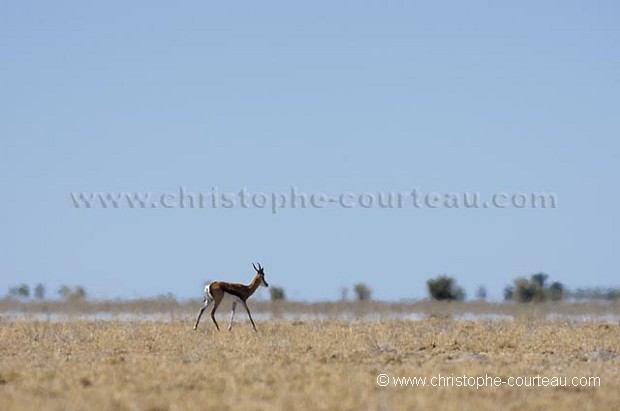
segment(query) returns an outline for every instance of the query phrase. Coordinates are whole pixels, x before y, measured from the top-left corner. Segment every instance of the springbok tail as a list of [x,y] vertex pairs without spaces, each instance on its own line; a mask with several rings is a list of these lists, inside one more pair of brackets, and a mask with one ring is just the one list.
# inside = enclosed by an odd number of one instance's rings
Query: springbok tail
[[204,291],[204,298],[203,303],[208,299],[212,300],[214,299],[212,295],[210,290],[212,283],[210,283],[206,285]]

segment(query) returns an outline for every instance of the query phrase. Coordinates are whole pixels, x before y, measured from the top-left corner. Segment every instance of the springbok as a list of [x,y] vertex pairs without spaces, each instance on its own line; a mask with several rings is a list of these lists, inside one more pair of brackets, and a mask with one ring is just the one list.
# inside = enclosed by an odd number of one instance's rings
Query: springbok
[[256,272],[249,285],[234,283],[215,281],[205,286],[203,305],[198,314],[195,325],[193,329],[197,329],[200,319],[205,309],[213,302],[214,304],[211,313],[211,317],[218,331],[220,330],[217,322],[215,318],[215,313],[225,296],[233,300],[230,322],[228,329],[230,331],[232,327],[237,303],[241,302],[247,312],[255,333],[257,331],[249,309],[247,305],[246,300],[252,296],[259,286],[269,287],[265,279],[264,268],[259,263],[257,268],[253,263],[252,265]]

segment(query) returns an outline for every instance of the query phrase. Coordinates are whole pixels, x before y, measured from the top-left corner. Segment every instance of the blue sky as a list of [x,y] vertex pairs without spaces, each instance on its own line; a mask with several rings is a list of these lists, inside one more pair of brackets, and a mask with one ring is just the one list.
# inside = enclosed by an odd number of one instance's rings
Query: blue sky
[[[263,263],[270,283],[284,287],[291,299],[316,300],[338,298],[341,287],[365,281],[380,299],[424,298],[426,279],[441,273],[452,274],[471,296],[479,285],[486,285],[490,296],[497,298],[514,277],[542,271],[572,288],[583,286],[618,286],[617,248],[619,243],[620,61],[620,7],[613,1],[485,2],[481,1],[301,2],[154,2],[2,1],[0,16],[0,73],[1,175],[0,294],[16,283],[45,283],[51,291],[63,284],[81,284],[95,298],[144,297],[171,292],[180,297],[198,297],[207,278],[247,282],[252,275],[251,262]],[[559,207],[552,209],[346,209],[335,207],[281,210],[276,216],[264,209],[75,209],[69,193],[81,191],[132,191],[175,192],[182,186],[197,192],[217,187],[223,191],[281,192],[294,186],[305,192],[409,191],[416,187],[426,192],[555,192]]]

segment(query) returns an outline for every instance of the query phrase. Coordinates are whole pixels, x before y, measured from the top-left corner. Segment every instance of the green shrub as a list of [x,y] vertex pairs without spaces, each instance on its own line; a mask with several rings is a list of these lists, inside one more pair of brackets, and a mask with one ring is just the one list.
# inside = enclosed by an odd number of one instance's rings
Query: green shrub
[[[533,301],[537,292],[537,284],[527,279],[523,278],[518,278],[514,280],[514,288],[513,297],[515,301],[524,303]],[[540,293],[537,294],[540,295]]]
[[430,297],[435,300],[455,300],[459,301],[465,299],[465,293],[463,289],[456,285],[456,281],[451,277],[445,275],[441,275],[433,279],[429,279],[427,282],[427,286]]
[[512,301],[514,298],[514,287],[509,285],[504,288],[504,300],[507,301]]
[[563,300],[564,296],[564,287],[562,283],[557,282],[553,282],[550,286],[548,290],[549,298],[552,301],[559,301]]
[[23,299],[28,299],[30,296],[30,287],[26,284],[23,284],[9,288],[9,295],[16,298]]
[[529,279],[522,277],[515,279],[513,286],[506,287],[503,297],[507,300],[511,299],[515,301],[525,303],[532,302],[561,301],[564,297],[565,292],[563,284],[559,282],[554,282],[549,286],[545,285],[549,276],[544,273],[539,273],[531,275]]
[[270,297],[272,301],[278,301],[285,300],[286,298],[284,289],[280,287],[273,287],[273,286],[269,288]]
[[487,291],[485,286],[481,285],[482,286],[479,286],[476,292],[476,296],[478,300],[482,301],[486,300],[487,296]]
[[87,294],[85,290],[82,286],[77,286],[69,287],[71,286],[62,285],[58,291],[58,293],[62,300],[67,301],[77,301],[86,299]]
[[354,284],[353,290],[355,294],[358,301],[365,301],[370,300],[372,295],[372,291],[369,286],[363,283],[359,283],[355,285]]

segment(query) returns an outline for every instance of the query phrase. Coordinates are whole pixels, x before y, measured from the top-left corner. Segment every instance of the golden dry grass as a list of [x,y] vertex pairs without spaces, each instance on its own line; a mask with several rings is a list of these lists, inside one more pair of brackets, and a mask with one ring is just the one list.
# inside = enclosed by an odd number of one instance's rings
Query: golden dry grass
[[[236,324],[232,332],[215,332],[214,325],[205,319],[197,332],[192,331],[192,321],[157,322],[70,321],[66,322],[40,322],[23,320],[0,324],[0,410],[281,410],[304,409],[346,410],[400,410],[423,409],[472,410],[564,410],[568,408],[588,410],[619,410],[620,397],[620,326],[613,324],[524,319],[512,321],[468,321],[436,318],[418,321],[357,322],[329,321],[292,322],[274,321],[258,323],[259,333],[255,335],[247,323]],[[600,376],[600,387],[456,387],[380,387],[375,380],[379,372],[394,376],[466,376],[498,376],[505,380],[512,376]]]

